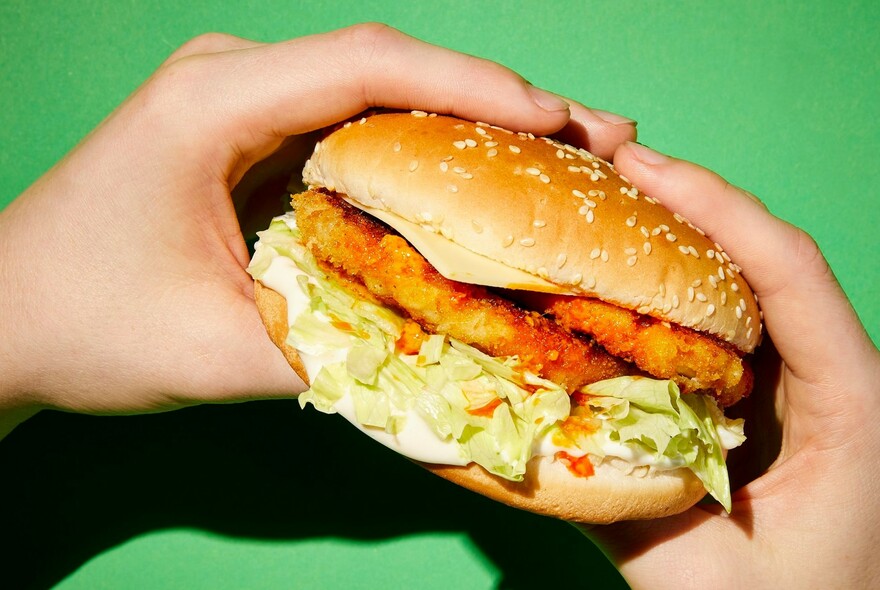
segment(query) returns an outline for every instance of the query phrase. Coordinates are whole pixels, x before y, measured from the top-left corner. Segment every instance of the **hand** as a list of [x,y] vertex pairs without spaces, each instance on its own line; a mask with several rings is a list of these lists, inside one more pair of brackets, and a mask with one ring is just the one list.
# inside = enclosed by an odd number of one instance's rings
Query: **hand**
[[880,537],[880,505],[874,461],[880,452],[880,358],[814,241],[804,232],[771,215],[755,197],[699,166],[661,155],[639,144],[624,144],[614,155],[615,166],[642,190],[703,229],[741,265],[761,304],[768,337],[752,400],[756,408],[764,404],[781,430],[781,447],[773,447],[775,428],[751,429],[751,444],[768,444],[778,455],[764,474],[735,492],[730,516],[714,505],[699,505],[680,515],[655,521],[631,522],[583,529],[605,551],[634,588],[784,587],[797,588],[875,588],[880,581],[880,563],[875,556]]
[[268,183],[283,184],[304,159],[311,132],[376,106],[444,112],[541,134],[559,131],[586,136],[594,150],[609,156],[616,145],[635,136],[633,122],[602,111],[592,111],[534,87],[497,64],[425,44],[381,25],[365,25],[272,45],[216,34],[199,37],[180,48],[128,99],[87,138],[0,214],[0,262],[3,266],[0,288],[0,375],[0,437],[41,407],[92,413],[159,412],[202,402],[224,402],[296,394],[304,387],[266,336],[252,300],[252,281],[244,270],[249,259],[240,225],[255,229],[254,214],[273,209],[279,199],[267,204],[254,197]]

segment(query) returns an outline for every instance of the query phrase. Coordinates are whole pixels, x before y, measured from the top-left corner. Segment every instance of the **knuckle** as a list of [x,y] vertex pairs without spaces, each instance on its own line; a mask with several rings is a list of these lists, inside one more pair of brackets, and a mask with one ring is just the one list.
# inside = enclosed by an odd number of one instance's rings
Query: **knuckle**
[[367,68],[386,52],[402,35],[395,29],[382,23],[371,22],[354,25],[340,31],[342,45],[352,63],[359,68]]

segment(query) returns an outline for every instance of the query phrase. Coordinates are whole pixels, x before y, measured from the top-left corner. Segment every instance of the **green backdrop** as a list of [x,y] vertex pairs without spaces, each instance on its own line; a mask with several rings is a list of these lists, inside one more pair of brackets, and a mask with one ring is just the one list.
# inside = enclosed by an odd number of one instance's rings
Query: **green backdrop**
[[[270,42],[370,20],[384,21],[423,39],[505,63],[536,84],[639,120],[640,141],[664,151],[705,164],[762,197],[773,212],[805,228],[818,240],[875,341],[880,341],[880,249],[877,245],[880,126],[880,2],[698,2],[427,2],[349,1],[177,2],[150,0],[56,2],[5,0],[0,6],[0,208],[12,200],[87,133],[176,47],[198,33],[215,30]],[[0,587],[85,588],[521,588],[552,585],[604,588],[624,585],[602,555],[567,525],[507,509],[445,483],[362,438],[354,429],[282,401],[192,409],[160,416],[103,418],[43,413],[0,442]]]

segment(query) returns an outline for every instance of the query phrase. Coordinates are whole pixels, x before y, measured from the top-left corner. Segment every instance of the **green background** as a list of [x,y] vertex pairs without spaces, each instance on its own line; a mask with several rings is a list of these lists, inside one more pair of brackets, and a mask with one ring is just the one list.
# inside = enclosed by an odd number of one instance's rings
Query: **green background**
[[[875,341],[880,341],[880,249],[877,244],[880,128],[880,2],[860,2],[412,2],[239,2],[99,1],[57,2],[5,0],[0,5],[0,207],[8,203],[80,140],[180,44],[201,32],[221,31],[265,41],[280,40],[370,20],[386,22],[420,38],[507,64],[536,84],[639,121],[640,141],[663,151],[704,164],[763,198],[773,212],[809,231],[819,242]],[[365,445],[355,430],[284,401],[192,409],[160,416],[103,418],[43,413],[0,442],[0,587],[119,588],[523,588],[541,585],[619,587],[623,583],[597,550],[565,524],[510,510],[447,484],[375,445]]]

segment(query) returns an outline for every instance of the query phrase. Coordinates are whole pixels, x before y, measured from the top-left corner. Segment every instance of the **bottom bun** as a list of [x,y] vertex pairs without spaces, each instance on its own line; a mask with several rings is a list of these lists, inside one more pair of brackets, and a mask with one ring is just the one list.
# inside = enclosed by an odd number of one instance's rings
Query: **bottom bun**
[[639,520],[659,518],[680,513],[697,503],[707,493],[701,481],[688,469],[657,471],[639,468],[629,473],[608,461],[595,465],[593,476],[585,477],[573,475],[565,464],[550,457],[534,457],[528,464],[525,479],[520,482],[508,481],[490,474],[477,465],[462,467],[422,464],[425,468],[446,479],[478,493],[516,508],[573,522],[588,524],[606,524],[623,520]]
[[306,385],[310,385],[310,380],[297,350],[286,343],[289,328],[287,313],[287,303],[285,298],[275,291],[263,285],[259,281],[255,281],[254,297],[262,321],[272,342],[279,348],[290,365]]
[[[699,479],[688,469],[657,471],[644,468],[629,469],[623,461],[607,460],[594,466],[594,474],[588,477],[575,476],[565,464],[550,457],[535,457],[529,463],[523,482],[512,482],[490,474],[476,464],[460,467],[419,463],[427,469],[448,480],[493,499],[517,508],[574,522],[600,524],[624,520],[652,519],[677,514],[692,506],[704,496],[706,491]],[[260,315],[272,342],[281,350],[290,365],[307,385],[310,381],[297,351],[285,342],[288,332],[287,305],[284,297],[257,281],[255,285],[255,299]]]

